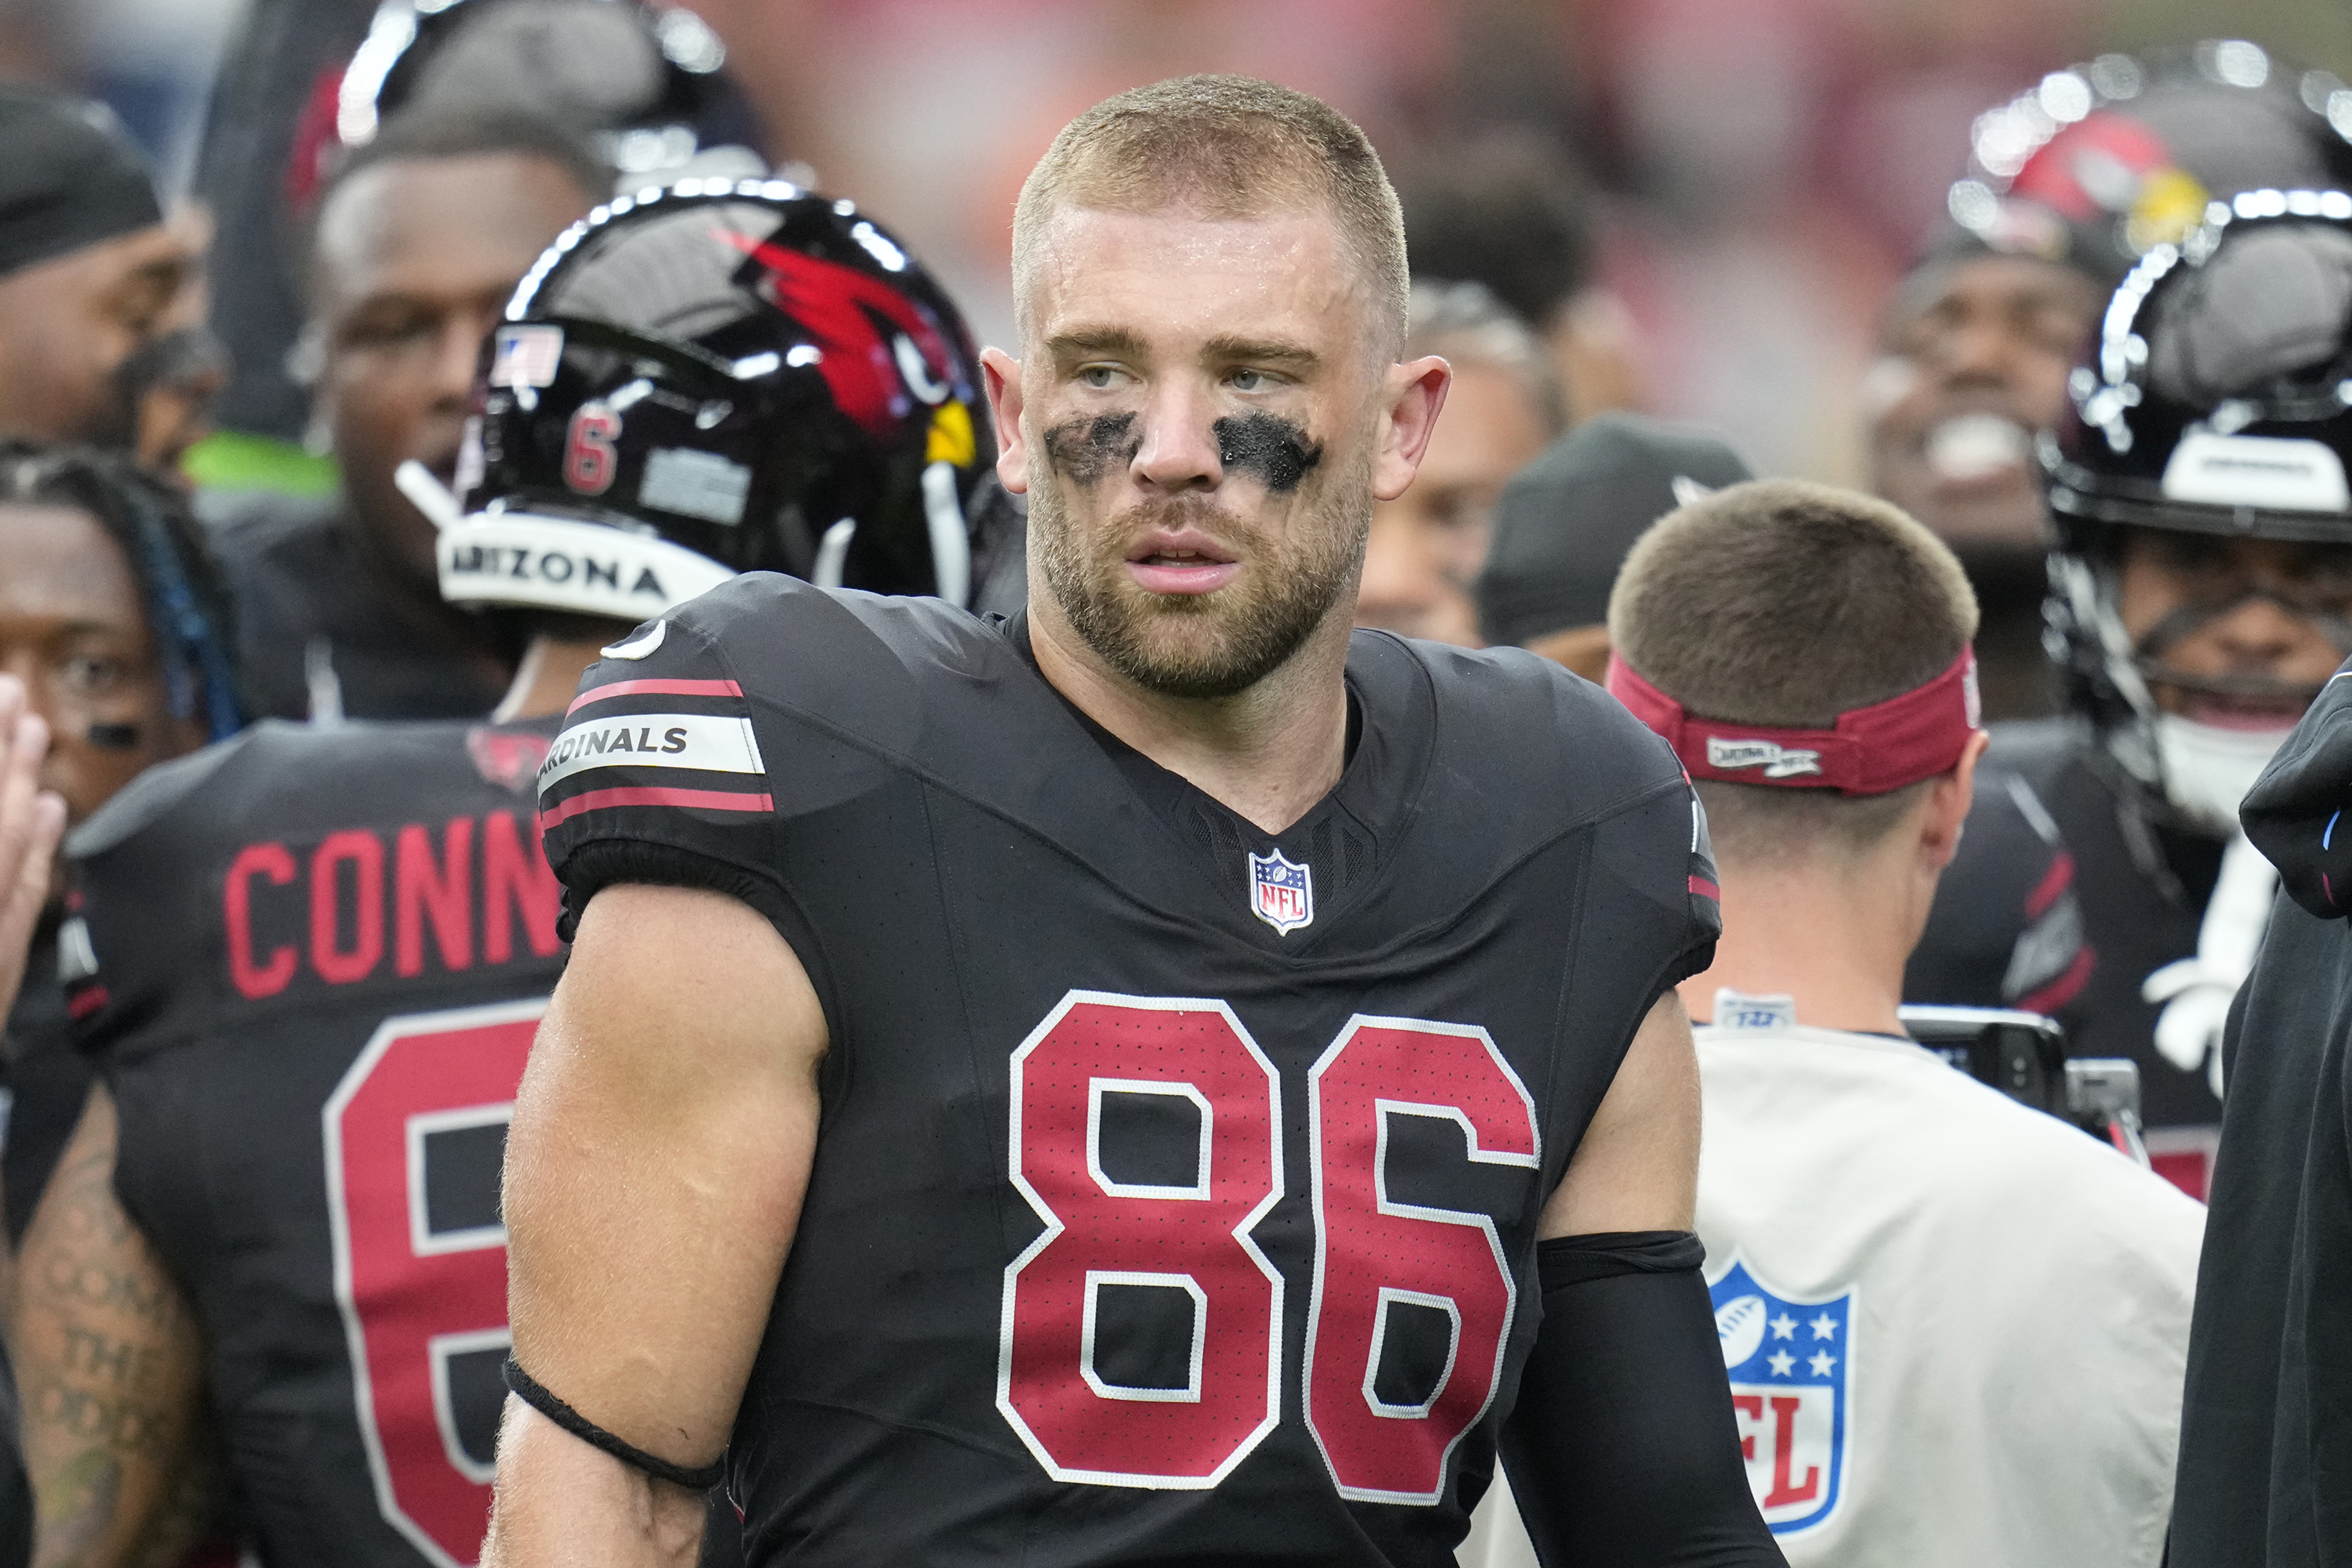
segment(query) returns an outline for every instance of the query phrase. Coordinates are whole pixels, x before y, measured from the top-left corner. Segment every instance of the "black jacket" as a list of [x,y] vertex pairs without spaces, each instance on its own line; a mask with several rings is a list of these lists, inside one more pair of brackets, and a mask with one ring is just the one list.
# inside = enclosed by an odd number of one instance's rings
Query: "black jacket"
[[2283,889],[2256,970],[2238,998],[2224,1047],[2227,1095],[2189,1353],[2171,1565],[2182,1568],[2352,1568],[2352,936],[2344,922],[2352,894],[2352,686],[2340,672],[2284,744],[2241,813],[2250,837],[2280,869]]

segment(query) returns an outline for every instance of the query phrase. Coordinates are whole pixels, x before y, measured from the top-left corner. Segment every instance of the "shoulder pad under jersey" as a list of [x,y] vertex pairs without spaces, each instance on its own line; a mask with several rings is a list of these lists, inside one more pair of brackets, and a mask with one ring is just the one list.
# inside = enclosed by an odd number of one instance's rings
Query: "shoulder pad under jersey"
[[68,858],[86,858],[110,851],[155,824],[202,790],[210,780],[273,730],[298,731],[303,728],[271,719],[187,755],[150,767],[137,776],[68,835],[64,847]]
[[775,574],[742,575],[615,643],[588,673],[539,775],[541,820],[548,855],[560,877],[583,844],[615,840],[677,850],[772,878],[772,829],[778,821],[836,805],[886,782],[905,766],[923,726],[922,668],[976,670],[1005,654],[1002,638],[977,619],[940,602],[824,590]]
[[1441,753],[1523,814],[1532,801],[1549,801],[1569,809],[1559,826],[1602,816],[1684,776],[1671,748],[1602,689],[1549,659],[1517,648],[1475,650],[1417,642],[1406,644],[1424,664],[1435,689]]
[[1441,786],[1456,795],[1474,787],[1489,798],[1490,809],[1476,815],[1520,840],[1519,854],[1564,833],[1590,830],[1596,875],[1632,898],[1655,905],[1686,926],[1692,943],[1709,944],[1720,930],[1719,892],[1702,806],[1670,747],[1601,688],[1549,659],[1515,648],[1473,651],[1419,642],[1402,644],[1426,667],[1435,689]]

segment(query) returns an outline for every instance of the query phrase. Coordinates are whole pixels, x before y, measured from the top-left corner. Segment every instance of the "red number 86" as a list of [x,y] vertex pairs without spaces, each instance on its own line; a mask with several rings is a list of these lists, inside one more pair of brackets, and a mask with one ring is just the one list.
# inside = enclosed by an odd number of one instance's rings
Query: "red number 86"
[[[1063,1481],[1166,1489],[1213,1488],[1275,1428],[1279,1419],[1285,1282],[1249,1235],[1284,1196],[1279,1073],[1223,1002],[1072,992],[1015,1053],[1011,1064],[1010,1174],[1046,1228],[1006,1270],[1001,1332],[998,1408],[1049,1474]],[[1439,1501],[1452,1449],[1493,1404],[1516,1305],[1516,1280],[1489,1215],[1395,1202],[1388,1191],[1388,1144],[1397,1118],[1433,1118],[1461,1126],[1472,1163],[1537,1170],[1539,1154],[1534,1100],[1483,1029],[1414,1020],[1355,1017],[1309,1071],[1316,1262],[1301,1373],[1306,1419],[1340,1494],[1355,1500],[1426,1505]],[[1181,1289],[1192,1298],[1190,1376],[1179,1386],[1125,1387],[1102,1374],[1094,1354],[1098,1296],[1109,1285]],[[1201,1152],[1190,1185],[1140,1185],[1112,1180],[1101,1161],[1102,1099],[1111,1093],[1179,1095],[1197,1108]],[[1393,1312],[1400,1305],[1441,1312],[1451,1333],[1443,1370],[1425,1400],[1407,1405],[1384,1400],[1375,1386]]]

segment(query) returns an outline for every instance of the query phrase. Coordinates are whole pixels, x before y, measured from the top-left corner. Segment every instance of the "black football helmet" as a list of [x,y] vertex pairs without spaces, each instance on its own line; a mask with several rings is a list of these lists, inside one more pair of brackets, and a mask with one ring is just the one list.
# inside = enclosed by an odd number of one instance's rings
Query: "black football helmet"
[[[2126,771],[2159,792],[2166,784],[2148,679],[2159,674],[2158,644],[2187,630],[2168,621],[2134,645],[2117,613],[2117,526],[2222,538],[2253,537],[2346,547],[2341,586],[2352,592],[2352,193],[2263,189],[2210,204],[2203,223],[2180,244],[2158,243],[2121,281],[2069,383],[2069,405],[2057,429],[2040,441],[2045,493],[2058,535],[2046,607],[2050,650],[2064,669],[2074,704],[2091,717]],[[2352,632],[2333,588],[2326,599],[2294,605],[2352,654]],[[2200,619],[2228,608],[2213,604],[2187,612]],[[2159,672],[2166,684],[2197,684],[2171,671]]]
[[2251,189],[2352,189],[2352,88],[2328,71],[2295,68],[2248,40],[2210,39],[2192,46],[2135,56],[2113,53],[2047,75],[2032,89],[1978,117],[1972,129],[1970,167],[1947,194],[1952,225],[1930,255],[1979,247],[2064,262],[2111,286],[2157,244],[2178,244],[2203,222],[2207,204]]
[[994,458],[976,353],[955,306],[888,234],[854,209],[782,182],[706,180],[646,190],[600,207],[556,241],[525,278],[484,349],[476,416],[459,462],[463,519],[440,534],[443,596],[458,603],[529,605],[635,621],[656,615],[740,572],[775,569],[819,583],[968,602],[972,587],[973,499]]
[[381,0],[365,38],[342,74],[336,98],[335,133],[347,147],[370,141],[381,122],[410,104],[525,111],[574,123],[595,132],[626,188],[703,168],[717,149],[730,152],[723,173],[733,175],[763,172],[756,118],[741,93],[724,74],[725,45],[700,17],[686,6],[627,0]]

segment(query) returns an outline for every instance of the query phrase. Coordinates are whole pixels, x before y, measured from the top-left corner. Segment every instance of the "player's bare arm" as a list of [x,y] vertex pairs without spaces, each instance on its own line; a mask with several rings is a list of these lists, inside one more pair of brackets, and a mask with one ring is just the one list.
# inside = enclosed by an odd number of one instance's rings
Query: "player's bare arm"
[[1503,1444],[1522,1514],[1545,1560],[1685,1564],[1764,1564],[1780,1561],[1749,1500],[1719,1365],[1694,1226],[1700,1123],[1699,1078],[1691,1026],[1677,994],[1670,989],[1653,1005],[1544,1212],[1538,1233],[1546,1319]]
[[1700,1131],[1699,1078],[1691,1024],[1676,993],[1669,990],[1652,1005],[1538,1223],[1539,1240],[1620,1232],[1690,1230],[1694,1224]]
[[152,1561],[158,1550],[184,1555],[207,1520],[208,1510],[185,1506],[191,1466],[201,1466],[202,1342],[194,1312],[153,1247],[122,1207],[113,1189],[118,1123],[112,1100],[102,1085],[95,1088],[26,1236],[14,1347],[24,1412],[24,1448],[37,1513],[36,1563],[43,1568],[92,1568]]
[[[625,884],[597,893],[583,914],[570,964],[541,1030],[518,1097],[505,1167],[515,1363],[588,1422],[646,1454],[687,1470],[709,1465],[724,1450],[796,1222],[814,1144],[818,1106],[814,1069],[826,1045],[824,1016],[800,963],[772,927],[748,906],[715,892]],[[706,1508],[702,1496],[625,1463],[510,1398],[499,1445],[498,1503],[484,1563],[508,1568],[547,1563],[643,1566],[695,1562]]]

